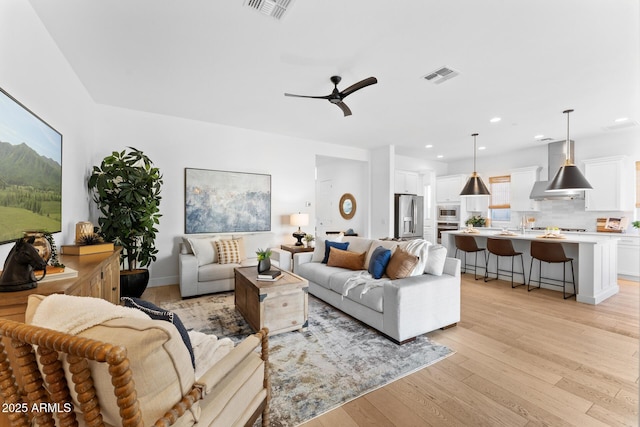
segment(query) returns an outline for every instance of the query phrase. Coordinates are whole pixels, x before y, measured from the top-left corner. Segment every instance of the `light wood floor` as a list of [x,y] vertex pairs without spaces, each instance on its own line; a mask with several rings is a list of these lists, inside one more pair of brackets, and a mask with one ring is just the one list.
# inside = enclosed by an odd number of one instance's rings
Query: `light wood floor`
[[[375,426],[638,426],[639,368],[639,342],[640,284],[621,280],[620,293],[596,306],[578,303],[573,300],[563,300],[560,293],[548,290],[535,290],[528,293],[524,287],[512,289],[509,283],[501,281],[474,281],[473,276],[462,275],[462,318],[457,327],[430,333],[430,338],[455,350],[456,354],[440,362],[379,389],[306,423],[303,427]],[[180,298],[176,286],[149,289],[145,296],[159,303]]]

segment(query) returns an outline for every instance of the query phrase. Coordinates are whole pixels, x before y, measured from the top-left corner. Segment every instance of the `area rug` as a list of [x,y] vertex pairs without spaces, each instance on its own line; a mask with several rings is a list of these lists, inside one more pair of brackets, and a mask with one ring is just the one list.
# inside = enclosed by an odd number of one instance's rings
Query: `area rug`
[[[304,332],[297,331],[280,334],[269,338],[270,350],[269,356],[272,390],[270,409],[270,426],[296,426],[393,381],[453,354],[449,348],[433,343],[424,335],[409,343],[399,346],[369,327],[315,298],[309,296],[309,329]],[[195,298],[164,305],[164,307],[177,313],[187,328],[222,337],[229,337],[236,343],[253,332],[235,308],[233,292]]]

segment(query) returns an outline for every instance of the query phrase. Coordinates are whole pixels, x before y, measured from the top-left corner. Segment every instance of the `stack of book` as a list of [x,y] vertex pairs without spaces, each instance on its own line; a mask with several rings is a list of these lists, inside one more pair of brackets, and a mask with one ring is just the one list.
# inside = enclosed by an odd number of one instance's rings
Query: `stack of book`
[[270,270],[262,273],[258,273],[257,280],[262,281],[275,281],[281,278],[282,274],[280,270]]

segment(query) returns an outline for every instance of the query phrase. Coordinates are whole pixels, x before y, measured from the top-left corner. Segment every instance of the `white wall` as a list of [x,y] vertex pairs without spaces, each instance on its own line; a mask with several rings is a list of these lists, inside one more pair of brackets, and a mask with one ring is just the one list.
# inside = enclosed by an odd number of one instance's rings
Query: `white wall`
[[[291,234],[296,230],[289,223],[289,215],[298,212],[310,213],[310,225],[315,223],[314,209],[315,199],[315,172],[314,167],[317,155],[326,156],[330,155],[363,162],[368,161],[368,151],[364,150],[273,134],[107,106],[97,106],[96,149],[90,164],[97,164],[114,150],[121,150],[128,146],[133,146],[145,152],[162,172],[164,179],[160,209],[162,214],[156,244],[159,251],[156,262],[150,266],[151,277],[150,286],[178,283],[178,242],[184,234],[184,168],[195,168],[269,174],[272,178],[272,231],[282,243],[291,243],[295,241]],[[305,202],[312,202],[308,208]],[[95,216],[92,221],[97,224]]]
[[[323,236],[326,231],[344,231],[351,229],[359,235],[368,237],[369,233],[369,166],[368,162],[324,157],[317,160],[317,182],[331,181],[331,191],[328,200],[324,199],[318,203],[329,204],[329,223],[325,225],[317,225],[318,235]],[[356,201],[356,211],[352,219],[346,220],[340,215],[339,204],[340,199],[345,192],[353,195]]]
[[[63,145],[62,232],[54,235],[57,245],[71,243],[75,235],[75,222],[88,219],[89,201],[86,188],[87,160],[94,138],[94,103],[47,32],[28,2],[20,0],[3,0],[0,4],[0,86],[63,135]],[[0,261],[5,259],[12,245],[0,245]]]

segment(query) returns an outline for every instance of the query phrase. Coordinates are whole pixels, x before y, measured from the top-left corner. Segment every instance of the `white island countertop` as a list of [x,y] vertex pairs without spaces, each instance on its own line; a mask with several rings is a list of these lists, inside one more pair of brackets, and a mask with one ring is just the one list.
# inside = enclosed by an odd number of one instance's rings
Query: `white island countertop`
[[[574,268],[577,291],[576,301],[591,304],[598,304],[618,292],[619,288],[617,282],[617,243],[621,236],[600,235],[593,233],[561,233],[560,237],[543,237],[545,233],[541,231],[511,232],[507,234],[495,229],[475,229],[477,232],[465,232],[465,230],[443,231],[441,242],[448,250],[449,256],[454,256],[456,247],[455,242],[455,235],[475,236],[479,247],[486,247],[486,238],[498,238],[511,240],[515,250],[523,253],[524,262],[526,267],[524,272],[526,280],[531,280],[529,276],[533,266],[533,280],[536,281],[539,274],[537,262],[532,266],[530,252],[530,241],[536,241],[553,242],[562,244],[566,255],[574,259]],[[545,264],[545,276],[549,274],[556,281],[562,278],[564,264]],[[543,285],[544,288],[559,290],[556,286]],[[567,278],[571,277],[569,272]]]

